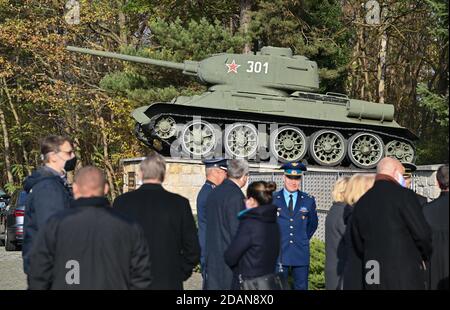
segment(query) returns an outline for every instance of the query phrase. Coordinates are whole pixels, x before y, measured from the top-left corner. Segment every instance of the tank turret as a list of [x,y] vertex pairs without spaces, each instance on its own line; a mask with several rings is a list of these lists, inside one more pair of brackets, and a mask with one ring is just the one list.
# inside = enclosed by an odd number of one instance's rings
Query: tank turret
[[136,137],[144,143],[165,155],[173,154],[174,149],[179,150],[183,155],[196,158],[206,158],[224,153],[228,157],[241,157],[257,161],[267,161],[274,158],[282,162],[287,162],[303,160],[323,166],[354,166],[366,169],[374,168],[383,157],[388,156],[396,158],[403,162],[415,162],[415,149],[412,140],[418,139],[415,135],[394,121],[394,106],[349,98],[345,95],[335,93],[317,94],[319,87],[318,64],[302,55],[294,55],[290,48],[264,46],[257,54],[239,54],[225,53],[215,54],[200,61],[186,60],[182,63],[166,61],[69,46],[70,51],[181,70],[184,74],[197,77],[199,81],[209,87],[208,92],[190,97],[180,96],[169,102],[154,102],[133,111],[132,115],[136,122]]
[[66,48],[70,51],[140,63],[182,70],[183,74],[197,76],[200,82],[207,85],[214,85],[213,90],[237,90],[252,93],[263,93],[286,96],[290,93],[296,91],[314,91],[319,89],[319,76],[316,62],[308,60],[305,56],[292,55],[292,50],[288,48],[264,47],[257,55],[247,54],[217,54],[200,61],[194,61],[186,60],[182,63],[166,61],[88,49],[70,46]]

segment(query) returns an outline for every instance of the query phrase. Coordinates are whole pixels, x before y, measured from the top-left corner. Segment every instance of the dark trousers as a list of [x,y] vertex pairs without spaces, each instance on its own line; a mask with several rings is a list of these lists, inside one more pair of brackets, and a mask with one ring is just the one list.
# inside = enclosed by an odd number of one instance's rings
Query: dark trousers
[[283,264],[283,276],[287,278],[290,274],[292,274],[294,281],[294,285],[293,289],[296,290],[307,290],[308,288],[308,284],[309,266],[284,266]]

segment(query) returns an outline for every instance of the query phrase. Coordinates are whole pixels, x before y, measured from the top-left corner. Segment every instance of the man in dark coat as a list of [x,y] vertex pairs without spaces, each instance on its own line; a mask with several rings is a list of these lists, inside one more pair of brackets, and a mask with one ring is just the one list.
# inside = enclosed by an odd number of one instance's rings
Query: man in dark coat
[[429,260],[431,253],[431,230],[423,215],[421,207],[414,192],[405,188],[404,168],[398,160],[386,157],[378,164],[375,184],[355,205],[352,217],[351,234],[354,248],[362,260],[364,269],[362,281],[365,289],[426,289],[426,281],[425,262]]
[[428,204],[424,209],[424,214],[427,221],[430,225],[432,230],[432,235],[433,251],[430,262],[430,289],[436,290],[437,289],[449,289],[449,169],[448,165],[443,165],[438,170],[436,174],[438,184],[441,190],[440,197]]
[[232,270],[226,264],[224,258],[224,254],[236,233],[239,225],[239,222],[237,217],[239,212],[245,209],[244,201],[245,197],[241,189],[247,184],[248,178],[248,163],[243,160],[234,159],[228,161],[228,178],[209,195],[206,207],[207,228],[206,233],[206,271],[207,275],[205,288],[209,290],[227,290],[231,289],[233,276]]
[[199,240],[201,251],[201,257],[200,259],[202,276],[204,282],[206,278],[205,265],[205,255],[206,233],[206,203],[210,193],[214,190],[213,189],[223,183],[227,176],[227,160],[222,158],[215,159],[205,160],[202,162],[205,164],[206,180],[205,184],[201,188],[197,197],[197,208],[198,228]]
[[154,153],[141,162],[140,167],[143,183],[139,189],[124,194],[116,198],[113,207],[135,220],[142,226],[152,257],[151,269],[153,278],[151,289],[162,290],[183,290],[183,281],[185,281],[190,277],[195,266],[199,263],[200,253],[197,231],[191,208],[188,200],[182,196],[166,191],[162,186],[166,169],[164,157],[156,153]]
[[41,142],[41,155],[44,165],[35,171],[25,180],[24,189],[29,194],[25,206],[24,229],[24,238],[22,250],[24,272],[28,275],[29,263],[29,255],[33,242],[34,238],[38,232],[44,225],[49,217],[66,208],[68,208],[72,199],[72,194],[67,182],[66,176],[66,172],[74,170],[76,162],[75,154],[71,143],[68,138],[59,136],[48,136]]
[[72,202],[71,208],[63,210],[50,218],[47,223],[40,231],[33,245],[30,255],[29,289],[147,289],[151,283],[149,251],[141,228],[134,222],[124,217],[110,207],[108,201],[104,196],[108,190],[104,174],[97,168],[89,166],[80,169],[75,178],[73,189],[76,200]]

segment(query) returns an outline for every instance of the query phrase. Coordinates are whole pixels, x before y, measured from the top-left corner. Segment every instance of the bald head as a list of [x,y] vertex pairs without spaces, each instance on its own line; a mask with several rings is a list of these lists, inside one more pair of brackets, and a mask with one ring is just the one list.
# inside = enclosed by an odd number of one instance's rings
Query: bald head
[[87,166],[80,169],[76,174],[74,178],[73,190],[75,199],[82,198],[97,197],[101,197],[107,194],[109,188],[106,182],[106,179],[103,171],[96,167],[91,166]]
[[377,168],[377,173],[380,174],[388,175],[396,179],[399,172],[402,176],[405,173],[405,169],[401,162],[396,159],[388,157],[385,157],[378,163]]

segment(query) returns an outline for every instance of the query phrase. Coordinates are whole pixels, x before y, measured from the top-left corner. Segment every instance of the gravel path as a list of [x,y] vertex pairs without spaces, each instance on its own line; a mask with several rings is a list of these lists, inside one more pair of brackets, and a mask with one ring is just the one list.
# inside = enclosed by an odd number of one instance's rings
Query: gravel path
[[[9,252],[5,251],[4,246],[0,246],[0,290],[23,290],[27,288],[26,281],[26,277],[23,271],[21,251],[17,251]],[[201,289],[202,282],[202,278],[200,273],[194,273],[184,284],[184,288],[187,290],[196,290]]]

